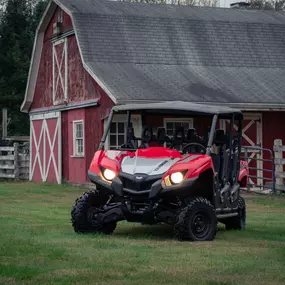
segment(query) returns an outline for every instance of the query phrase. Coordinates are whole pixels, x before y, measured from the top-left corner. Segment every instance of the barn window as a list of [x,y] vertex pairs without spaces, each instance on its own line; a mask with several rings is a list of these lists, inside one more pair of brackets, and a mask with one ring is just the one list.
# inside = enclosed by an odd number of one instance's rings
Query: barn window
[[110,130],[109,143],[110,149],[116,149],[120,147],[124,142],[125,137],[126,123],[124,122],[112,122]]
[[189,128],[193,128],[193,119],[191,118],[182,119],[176,118],[166,118],[168,119],[164,119],[164,126],[166,129],[166,133],[169,137],[173,137],[175,132],[175,128],[183,126],[186,134]]
[[73,121],[73,140],[74,152],[74,156],[84,156],[84,125],[82,120],[80,121]]

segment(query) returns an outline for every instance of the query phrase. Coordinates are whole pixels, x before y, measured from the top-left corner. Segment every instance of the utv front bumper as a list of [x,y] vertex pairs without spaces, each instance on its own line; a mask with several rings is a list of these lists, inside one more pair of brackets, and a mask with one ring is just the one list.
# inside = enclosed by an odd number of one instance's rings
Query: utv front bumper
[[[108,182],[102,179],[100,175],[92,173],[91,171],[88,171],[88,177],[93,183],[102,187],[107,191],[120,197],[129,196],[135,197],[144,196],[145,198],[152,199],[160,197],[165,195],[178,194],[184,191],[189,191],[192,185],[194,184],[198,177],[193,178],[185,180],[178,185],[176,185],[165,187],[162,186],[162,178],[157,176],[153,176],[143,177],[142,181],[138,181],[135,175],[133,175],[122,173],[118,176],[113,179],[112,182]],[[133,183],[125,183],[126,180]]]

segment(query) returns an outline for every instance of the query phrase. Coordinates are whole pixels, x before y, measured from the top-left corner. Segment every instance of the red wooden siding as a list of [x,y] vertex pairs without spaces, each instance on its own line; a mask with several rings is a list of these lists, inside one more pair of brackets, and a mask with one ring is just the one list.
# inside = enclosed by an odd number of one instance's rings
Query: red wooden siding
[[[67,37],[68,71],[68,102],[73,103],[86,101],[93,99],[100,98],[100,96],[103,91],[84,68],[81,59],[77,41],[75,35]],[[46,108],[53,106],[53,100],[52,96],[53,88],[53,78],[52,74],[53,70],[52,47],[52,41],[51,37],[52,33],[52,25],[57,19],[57,11],[51,21],[45,35],[40,65],[33,102],[31,106],[31,110]],[[63,13],[64,17],[63,27],[64,27],[63,31],[70,30],[72,27],[70,18],[67,14]]]
[[98,149],[103,132],[104,128],[104,119],[107,114],[113,106],[114,104],[108,96],[102,93],[99,107],[90,107],[85,109],[85,136],[86,142],[85,140],[86,160],[86,169],[88,170],[92,159],[96,150]]
[[[285,112],[265,112],[264,111],[262,120],[263,122],[263,147],[266,148],[270,149],[273,151],[274,140],[277,139],[282,139],[283,143],[284,146],[285,142],[285,129],[284,125],[285,117]],[[272,164],[268,162],[264,162],[263,164],[263,168],[266,169],[270,169]],[[269,159],[269,154],[268,152],[264,152],[264,159]],[[268,177],[271,175],[266,172],[265,171],[264,176],[264,177]],[[283,152],[283,156],[285,159],[285,156]],[[283,169],[284,169],[285,172],[285,166]]]
[[[113,104],[109,97],[103,93],[101,93],[100,105],[91,107],[71,110],[62,112],[62,165],[63,180],[70,182],[82,184],[86,183],[88,179],[87,175],[88,169],[95,152],[98,148],[102,135],[104,127],[103,120],[106,112],[110,110]],[[73,121],[77,120],[84,120],[84,157],[73,157],[74,148],[73,141],[74,140],[73,133]]]
[[[58,21],[58,18],[59,8],[57,8],[46,30],[44,41],[50,40],[53,36],[53,24]],[[64,33],[73,29],[72,21],[69,15],[62,11],[63,16],[62,27],[62,33]]]

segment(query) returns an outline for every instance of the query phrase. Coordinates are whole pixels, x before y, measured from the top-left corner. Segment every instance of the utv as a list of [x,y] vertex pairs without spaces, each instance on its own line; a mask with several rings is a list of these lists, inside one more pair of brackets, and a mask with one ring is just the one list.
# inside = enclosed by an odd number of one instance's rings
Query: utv
[[[224,107],[204,105],[178,101],[173,102],[122,105],[113,107],[107,122],[104,134],[99,147],[91,163],[88,173],[89,178],[96,186],[96,190],[87,192],[77,199],[71,211],[72,223],[75,233],[99,233],[110,234],[115,230],[117,222],[123,220],[145,224],[165,223],[173,227],[175,237],[180,240],[202,241],[213,240],[216,234],[218,221],[225,224],[226,229],[245,229],[246,211],[245,201],[240,195],[240,187],[247,185],[248,169],[246,162],[240,161],[243,116],[240,111]],[[125,141],[119,146],[112,150],[107,150],[110,139],[110,129],[117,125],[112,123],[117,114],[125,114],[125,132],[122,137]],[[205,135],[199,134],[197,130],[182,122],[189,117],[195,119],[195,125],[204,125]],[[141,118],[140,128],[142,132],[140,137],[136,136],[133,123],[134,117]],[[164,118],[175,117],[176,119],[172,124],[161,127]],[[216,128],[221,120],[229,122],[226,131]],[[178,121],[183,123],[174,123]]]

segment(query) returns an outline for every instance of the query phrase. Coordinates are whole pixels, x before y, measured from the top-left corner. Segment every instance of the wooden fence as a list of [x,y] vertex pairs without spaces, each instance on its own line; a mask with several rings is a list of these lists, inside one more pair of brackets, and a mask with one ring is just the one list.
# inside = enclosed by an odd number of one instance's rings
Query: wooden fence
[[276,139],[274,142],[274,154],[275,172],[276,184],[275,186],[277,191],[280,192],[284,192],[285,190],[285,183],[284,181],[285,177],[285,173],[284,169],[285,161],[284,157],[285,149],[285,145],[283,145],[283,143],[281,139]]
[[14,143],[13,146],[0,146],[0,179],[19,179],[24,180],[29,179],[29,148],[28,144],[24,144]]

